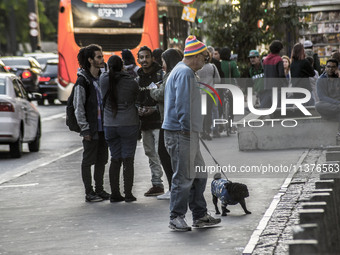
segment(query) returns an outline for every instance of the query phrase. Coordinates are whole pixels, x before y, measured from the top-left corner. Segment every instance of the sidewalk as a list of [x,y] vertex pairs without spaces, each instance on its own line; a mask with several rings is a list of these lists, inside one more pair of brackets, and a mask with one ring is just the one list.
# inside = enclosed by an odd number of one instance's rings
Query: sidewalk
[[[85,203],[80,172],[81,151],[42,167],[38,168],[27,174],[0,185],[0,254],[107,254],[215,254],[219,253],[231,255],[236,254],[241,254],[252,234],[286,177],[274,178],[249,178],[231,179],[247,184],[251,196],[246,200],[248,209],[252,211],[252,215],[245,215],[239,205],[227,207],[232,211],[227,217],[222,217],[222,223],[215,227],[200,229],[194,229],[190,232],[181,233],[172,231],[168,228],[169,216],[169,201],[160,201],[153,197],[142,196],[152,184],[147,159],[140,143],[138,143],[135,166],[135,180],[133,192],[137,198],[137,202],[131,203],[111,203],[107,201],[96,203]],[[217,159],[223,159],[226,151],[228,160],[232,165],[247,164],[257,164],[262,161],[274,164],[295,164],[304,151],[300,150],[261,152],[240,152],[237,148],[237,137],[228,137],[227,144],[221,140],[214,144],[214,152]],[[213,205],[211,201],[210,184],[212,177],[210,176],[205,193],[209,211],[214,216]],[[105,188],[109,192],[108,171],[105,176]],[[206,161],[211,161],[202,147],[200,147]],[[190,226],[192,222],[189,211],[186,218]]]

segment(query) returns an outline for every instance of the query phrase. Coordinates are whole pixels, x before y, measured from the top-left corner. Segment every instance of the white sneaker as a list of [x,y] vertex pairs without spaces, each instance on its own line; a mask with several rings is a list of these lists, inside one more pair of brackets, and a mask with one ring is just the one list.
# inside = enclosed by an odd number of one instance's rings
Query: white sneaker
[[158,195],[157,198],[159,200],[170,200],[171,192],[170,190],[165,193],[161,195]]

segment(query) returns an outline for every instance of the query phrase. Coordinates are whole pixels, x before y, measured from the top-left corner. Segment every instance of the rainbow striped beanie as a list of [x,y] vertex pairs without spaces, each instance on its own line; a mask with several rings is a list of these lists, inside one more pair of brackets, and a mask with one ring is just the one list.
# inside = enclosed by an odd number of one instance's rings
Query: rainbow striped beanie
[[206,50],[207,50],[207,48],[205,44],[196,39],[196,37],[192,35],[189,35],[185,42],[184,56],[192,56],[200,53]]

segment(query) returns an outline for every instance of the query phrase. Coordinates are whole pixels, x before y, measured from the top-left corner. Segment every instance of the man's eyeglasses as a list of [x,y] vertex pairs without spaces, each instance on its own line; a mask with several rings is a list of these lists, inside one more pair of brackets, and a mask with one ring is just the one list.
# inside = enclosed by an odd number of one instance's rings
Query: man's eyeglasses
[[337,68],[337,66],[333,66],[327,65],[326,68],[333,69]]
[[205,62],[208,63],[210,59],[210,55],[208,54],[204,55],[206,54],[201,53],[201,55],[203,55]]

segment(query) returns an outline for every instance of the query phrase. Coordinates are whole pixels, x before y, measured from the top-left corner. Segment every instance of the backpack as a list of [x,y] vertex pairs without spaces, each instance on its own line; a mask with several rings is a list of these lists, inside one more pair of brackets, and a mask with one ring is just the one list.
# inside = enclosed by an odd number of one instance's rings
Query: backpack
[[72,89],[72,91],[67,101],[66,112],[66,124],[69,128],[70,131],[74,131],[75,132],[80,133],[81,130],[79,126],[74,112],[75,112],[75,109],[73,105],[74,93],[75,87],[79,85],[74,85]]
[[[66,124],[69,128],[70,131],[74,131],[75,132],[80,133],[81,130],[78,124],[75,114],[75,109],[73,105],[74,93],[75,87],[78,86],[79,86],[78,81],[78,79],[72,89],[72,91],[67,101],[66,112]],[[86,98],[87,100],[88,96],[87,88],[90,83],[88,79],[84,76],[81,76],[77,79],[82,78],[84,79],[87,86],[85,87],[86,93]]]

